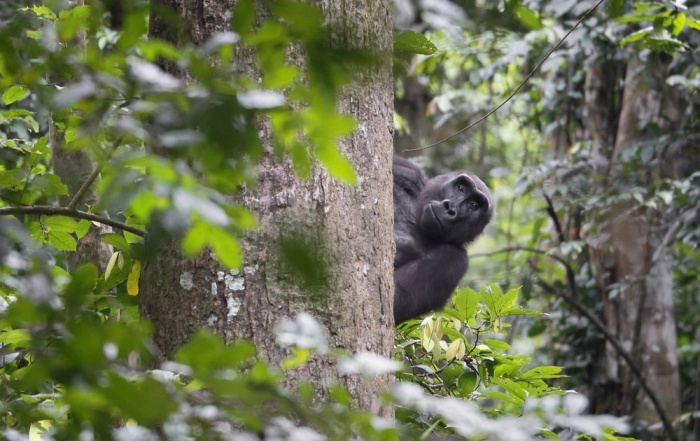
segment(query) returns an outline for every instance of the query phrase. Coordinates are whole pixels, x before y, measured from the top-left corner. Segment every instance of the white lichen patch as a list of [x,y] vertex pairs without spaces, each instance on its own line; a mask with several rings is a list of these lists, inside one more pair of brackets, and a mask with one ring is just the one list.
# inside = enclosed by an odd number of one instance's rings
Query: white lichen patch
[[193,278],[192,273],[186,272],[185,272],[180,275],[180,285],[186,290],[191,290],[193,287]]
[[218,286],[216,282],[212,282],[211,285],[211,293],[214,297],[215,296],[218,294]]
[[234,297],[232,293],[228,293],[227,296],[227,319],[230,321],[237,316],[239,312],[241,307],[241,302],[239,298]]
[[243,291],[245,288],[245,278],[227,274],[224,279],[224,281],[227,291]]
[[233,268],[229,270],[230,274],[234,276],[235,276],[241,273],[240,272],[237,268]]
[[367,276],[369,271],[370,267],[368,264],[364,264],[362,268],[362,272],[364,276]]
[[210,327],[214,327],[218,321],[219,319],[217,316],[213,315],[211,315],[207,320],[207,325]]
[[247,275],[253,275],[257,272],[258,266],[259,265],[254,265],[256,266],[245,266],[244,269],[244,273]]
[[221,282],[222,281],[224,280],[225,274],[223,271],[217,271],[217,280]]

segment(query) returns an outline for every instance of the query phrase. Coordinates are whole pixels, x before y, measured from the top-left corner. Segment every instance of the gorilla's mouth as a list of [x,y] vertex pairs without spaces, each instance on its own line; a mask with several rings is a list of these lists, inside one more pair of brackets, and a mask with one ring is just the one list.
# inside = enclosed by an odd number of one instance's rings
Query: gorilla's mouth
[[431,203],[429,206],[430,208],[430,210],[433,216],[441,230],[444,230],[444,227],[438,215],[435,211],[434,208],[434,204]]

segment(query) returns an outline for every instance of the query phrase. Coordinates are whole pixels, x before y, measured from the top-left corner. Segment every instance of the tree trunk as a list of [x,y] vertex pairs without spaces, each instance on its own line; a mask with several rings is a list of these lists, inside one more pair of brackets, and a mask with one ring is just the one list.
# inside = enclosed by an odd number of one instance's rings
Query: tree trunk
[[[605,323],[632,356],[671,420],[680,414],[679,378],[672,290],[672,270],[664,252],[657,253],[663,233],[647,211],[628,204],[622,204],[608,212],[604,219],[596,219],[610,238],[605,247],[591,252],[591,261],[603,295],[603,309]],[[621,152],[645,138],[645,127],[651,123],[658,124],[666,132],[671,132],[682,123],[682,112],[668,87],[664,83],[667,65],[654,58],[644,61],[635,56],[628,64],[622,101],[613,149],[605,149],[612,141],[608,131],[616,125],[608,119],[599,123],[589,116],[590,131],[593,135],[600,134],[593,142],[603,147],[600,153],[611,155],[610,161],[614,162]],[[641,392],[638,383],[612,346],[608,343],[604,363],[604,374],[616,387],[597,395],[605,396],[606,404],[601,410],[630,415],[637,420],[652,424],[659,421],[658,413],[646,395]],[[621,182],[624,178],[613,175],[622,171],[612,166],[609,182]],[[587,109],[606,108],[603,104],[589,103]],[[587,91],[587,98],[605,96]],[[655,171],[650,168],[647,173],[651,179]],[[596,70],[592,68],[588,75],[595,74]],[[596,83],[587,79],[587,85]]]
[[[393,345],[393,255],[391,174],[393,89],[390,63],[362,73],[362,82],[346,88],[339,98],[340,111],[356,118],[358,125],[356,132],[342,143],[342,150],[355,166],[359,183],[354,187],[338,184],[317,166],[306,183],[296,179],[289,163],[271,156],[269,132],[263,122],[261,134],[266,150],[258,170],[258,185],[235,197],[258,217],[258,230],[241,238],[245,263],[240,270],[224,268],[207,252],[192,260],[183,259],[176,241],[160,248],[153,261],[145,267],[141,282],[141,312],[153,322],[156,343],[166,357],[188,340],[197,327],[205,326],[218,332],[228,342],[243,338],[252,340],[258,347],[259,355],[275,365],[288,353],[275,344],[274,326],[280,321],[304,310],[312,313],[326,329],[330,345],[350,352],[369,351],[390,357]],[[352,34],[352,44],[357,48],[377,51],[391,60],[392,30],[390,9],[386,3],[369,0],[347,0],[334,2],[319,1],[327,21]],[[315,244],[328,265],[330,285],[317,295],[299,288],[284,270],[279,254],[280,243],[291,232],[302,232],[306,240]],[[291,374],[320,384],[330,378],[337,378],[348,386],[360,406],[390,417],[392,409],[380,403],[378,392],[387,390],[390,380],[387,376],[366,382],[355,378],[339,378],[330,359],[318,356],[310,364]],[[201,43],[215,32],[229,30],[230,0],[209,1],[203,10],[199,3],[176,0],[160,0],[151,3],[170,6],[188,20],[187,27],[195,43]],[[151,36],[168,39],[157,17],[151,17]],[[243,70],[252,71],[254,66],[247,65]]]

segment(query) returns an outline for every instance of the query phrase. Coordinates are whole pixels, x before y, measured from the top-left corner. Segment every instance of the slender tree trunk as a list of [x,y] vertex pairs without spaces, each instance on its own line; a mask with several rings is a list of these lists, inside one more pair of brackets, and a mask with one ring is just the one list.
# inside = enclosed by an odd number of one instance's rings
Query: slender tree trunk
[[[673,300],[672,270],[663,250],[657,254],[663,235],[660,227],[647,211],[629,204],[622,204],[612,210],[602,219],[596,219],[609,238],[606,246],[591,253],[591,261],[603,295],[604,321],[632,356],[671,420],[680,414],[679,380]],[[595,142],[613,163],[625,149],[644,139],[646,125],[656,123],[670,132],[682,124],[682,100],[675,100],[672,93],[664,83],[667,65],[656,58],[644,61],[635,56],[628,64],[619,118],[616,123],[609,118],[600,119],[589,115],[589,130],[595,137]],[[640,391],[638,383],[612,346],[608,344],[603,368],[604,374],[617,388],[607,390],[606,405],[603,410],[632,415],[638,420],[651,424],[659,421],[658,414],[648,397]],[[587,108],[594,113],[596,108],[607,109],[606,104],[611,101],[602,94],[587,90],[586,97],[597,101],[587,103]],[[623,177],[613,176],[620,171],[612,166],[609,182],[618,181]],[[611,137],[610,132],[617,125],[616,137]],[[654,171],[650,166],[648,177],[653,179]],[[597,69],[591,69],[588,75],[595,75]],[[588,79],[587,84],[594,85],[595,81]]]
[[[156,343],[167,356],[188,340],[197,327],[205,326],[214,330],[230,342],[242,338],[251,339],[257,346],[260,355],[276,365],[287,353],[275,344],[274,326],[280,321],[302,311],[311,312],[326,329],[331,346],[352,352],[370,351],[390,357],[393,345],[393,257],[391,173],[393,91],[390,64],[361,73],[362,82],[344,90],[339,100],[340,112],[354,116],[358,122],[357,132],[342,143],[343,152],[357,168],[359,183],[354,187],[339,184],[317,167],[307,182],[298,182],[288,162],[276,160],[270,153],[267,125],[262,124],[261,136],[267,147],[258,171],[258,184],[237,199],[257,215],[259,228],[241,239],[244,251],[244,266],[240,269],[222,268],[208,252],[193,260],[183,260],[176,242],[163,246],[144,270],[142,278],[141,311],[153,322]],[[355,48],[377,50],[391,60],[392,29],[389,3],[371,0],[346,0],[331,2],[319,1],[328,22],[351,34]],[[314,242],[329,265],[330,286],[318,295],[312,295],[293,284],[280,263],[279,245],[289,232],[302,232],[307,241]],[[151,5],[173,7],[186,21],[190,36],[197,44],[203,42],[215,32],[229,30],[231,3],[225,0],[209,1],[203,9],[199,3],[176,0],[154,0]],[[361,381],[356,378],[340,378],[347,385],[361,407],[390,417],[392,409],[379,403],[378,392],[388,389],[390,378],[385,377],[370,381]],[[326,378],[339,378],[329,359],[319,357],[293,375],[321,384]],[[165,34],[159,17],[151,17],[151,36],[173,40],[173,36]],[[255,66],[247,65],[243,70],[252,71]]]

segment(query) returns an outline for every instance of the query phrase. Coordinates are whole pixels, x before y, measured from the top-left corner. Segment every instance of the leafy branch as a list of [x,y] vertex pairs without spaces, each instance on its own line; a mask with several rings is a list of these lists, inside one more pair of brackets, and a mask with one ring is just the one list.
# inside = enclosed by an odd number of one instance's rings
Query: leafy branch
[[93,221],[116,228],[121,230],[126,231],[141,237],[145,237],[145,231],[118,221],[113,220],[105,216],[102,216],[87,212],[82,211],[69,207],[59,207],[36,205],[31,206],[11,207],[4,207],[0,208],[0,216],[31,214],[46,215],[58,215]]

